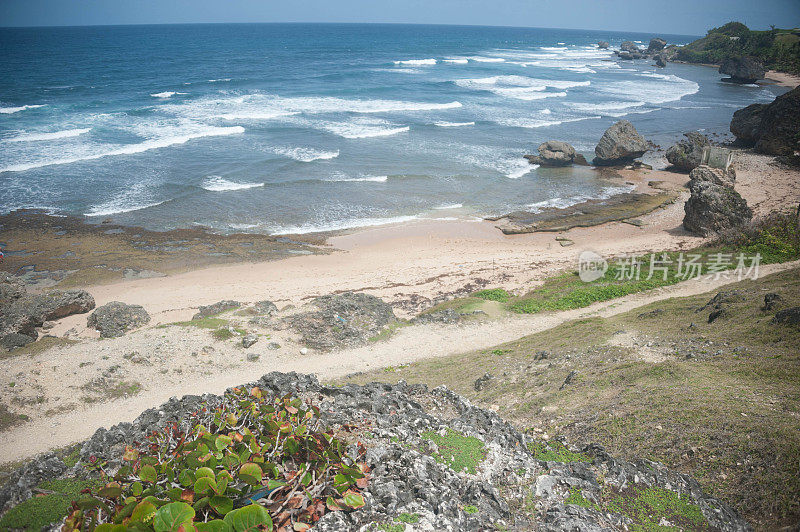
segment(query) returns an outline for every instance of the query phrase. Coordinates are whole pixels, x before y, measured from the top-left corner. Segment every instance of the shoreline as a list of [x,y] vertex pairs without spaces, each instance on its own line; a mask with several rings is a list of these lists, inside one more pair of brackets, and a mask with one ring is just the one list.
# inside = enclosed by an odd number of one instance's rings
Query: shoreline
[[[119,338],[98,341],[99,333],[87,327],[87,313],[61,318],[46,334],[55,337],[3,355],[6,371],[0,379],[0,401],[31,420],[0,432],[0,463],[18,460],[57,445],[80,441],[96,428],[118,423],[121,408],[131,417],[173,395],[218,390],[278,368],[338,376],[365,368],[374,369],[467,350],[474,345],[499,345],[566,314],[540,314],[521,319],[509,317],[477,322],[473,325],[453,326],[436,323],[402,328],[397,339],[372,343],[357,349],[301,354],[302,342],[285,328],[252,326],[245,315],[233,315],[230,322],[266,337],[248,351],[239,343],[212,340],[208,329],[178,325],[192,318],[198,307],[229,299],[248,304],[270,299],[284,314],[307,303],[314,297],[350,291],[363,292],[379,297],[392,306],[398,318],[409,318],[440,302],[485,288],[500,287],[519,294],[537,286],[546,278],[575,267],[581,250],[592,250],[606,257],[695,248],[706,240],[683,230],[686,174],[657,170],[619,170],[620,178],[635,185],[637,191],[670,187],[680,195],[675,202],[638,217],[639,225],[618,221],[560,231],[506,235],[491,221],[419,220],[396,225],[378,226],[329,236],[322,253],[294,254],[280,260],[218,264],[159,276],[135,278],[82,286],[92,294],[98,306],[114,301],[142,305],[152,317],[149,325]],[[759,215],[800,203],[800,171],[772,165],[773,158],[744,151],[736,151],[737,189]],[[94,380],[106,375],[139,383],[139,393],[98,401],[82,401],[82,395],[95,388]],[[669,290],[633,296],[634,302],[676,293]],[[620,308],[627,299],[607,302],[609,308]],[[257,362],[245,360],[250,351],[261,355]],[[267,350],[268,341],[280,344],[279,348]],[[108,258],[102,250],[96,250],[99,258]]]

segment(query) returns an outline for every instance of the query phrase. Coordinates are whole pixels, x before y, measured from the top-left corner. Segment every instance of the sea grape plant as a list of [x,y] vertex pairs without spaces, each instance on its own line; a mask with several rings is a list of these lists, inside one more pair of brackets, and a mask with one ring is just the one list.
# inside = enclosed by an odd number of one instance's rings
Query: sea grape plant
[[369,469],[362,460],[366,451],[362,444],[358,443],[355,461],[346,454],[347,445],[322,425],[319,408],[311,402],[289,396],[269,397],[256,387],[249,390],[237,388],[223,396],[216,407],[208,406],[193,414],[182,431],[176,423],[150,434],[146,442],[126,447],[123,458],[124,464],[113,476],[105,475],[107,482],[101,489],[88,491],[74,503],[61,531],[114,532],[130,531],[153,532],[247,532],[259,530],[306,531],[327,512],[356,510],[365,504],[361,491],[367,486]]

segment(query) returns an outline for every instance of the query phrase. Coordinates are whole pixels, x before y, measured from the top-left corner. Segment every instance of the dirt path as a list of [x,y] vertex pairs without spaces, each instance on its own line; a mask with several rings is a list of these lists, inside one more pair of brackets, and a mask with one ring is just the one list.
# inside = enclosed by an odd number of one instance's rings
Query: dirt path
[[[36,418],[27,423],[0,434],[0,462],[16,461],[88,438],[97,429],[125,421],[131,421],[145,409],[159,405],[171,397],[189,394],[220,393],[231,386],[255,380],[268,371],[294,371],[317,374],[321,380],[331,379],[355,372],[408,363],[425,358],[439,357],[488,348],[554,327],[566,321],[593,316],[609,317],[667,298],[690,296],[712,291],[737,281],[733,278],[716,280],[694,279],[680,284],[593,305],[583,309],[527,316],[512,316],[498,320],[457,325],[420,325],[403,328],[389,340],[364,347],[317,355],[283,355],[258,364],[229,364],[224,371],[214,371],[209,374],[173,378],[167,383],[159,383],[158,373],[151,370],[153,379],[140,394],[124,399],[88,404],[74,410],[48,417]],[[762,267],[760,274],[766,275],[800,266],[800,261]],[[147,343],[153,343],[158,328],[139,332]],[[110,353],[114,351],[112,340],[103,349]]]

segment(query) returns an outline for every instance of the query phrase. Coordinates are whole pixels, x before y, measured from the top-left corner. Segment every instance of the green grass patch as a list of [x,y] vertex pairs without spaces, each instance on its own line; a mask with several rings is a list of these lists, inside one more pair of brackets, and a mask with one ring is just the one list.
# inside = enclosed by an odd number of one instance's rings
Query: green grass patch
[[464,511],[469,514],[474,514],[478,513],[479,510],[476,506],[472,505],[467,505],[463,507]]
[[411,324],[406,320],[397,320],[390,323],[376,335],[368,339],[369,342],[378,342],[387,340],[393,336],[398,330]]
[[482,290],[475,292],[471,296],[490,301],[504,302],[508,301],[513,295],[501,288],[495,288],[491,289]]
[[223,327],[227,327],[229,323],[229,320],[213,317],[207,317],[200,319],[173,323],[173,325],[187,327],[193,327],[211,329],[217,329]]
[[570,451],[563,443],[556,441],[547,442],[539,441],[535,441],[528,444],[528,448],[533,454],[535,458],[544,461],[551,461],[563,463],[584,462],[588,462],[594,460],[590,456],[584,453]]
[[596,505],[584,497],[580,488],[576,487],[570,487],[570,493],[566,499],[564,500],[564,504],[571,505],[576,505],[584,507],[596,508]]
[[[699,507],[691,502],[688,497],[657,487],[640,488],[632,487],[621,493],[611,497],[603,504],[603,510],[629,517],[633,522],[630,531],[638,532],[684,530],[709,530],[710,528]],[[662,519],[668,521],[672,526],[661,526]]]
[[420,515],[416,513],[402,513],[397,517],[397,521],[404,523],[413,524],[419,522],[420,518]]
[[61,479],[42,483],[37,487],[44,492],[52,492],[40,496],[36,496],[12,508],[0,518],[0,529],[5,530],[16,529],[31,532],[37,532],[47,525],[60,520],[69,512],[71,502],[79,497],[82,490],[93,487],[98,487],[102,485],[96,481],[86,481],[74,479]]
[[487,454],[484,444],[479,439],[469,436],[448,428],[446,436],[442,436],[436,432],[432,431],[422,432],[421,438],[432,441],[437,445],[439,450],[434,456],[436,460],[446,465],[457,472],[466,471],[471,474],[475,474],[477,467]]

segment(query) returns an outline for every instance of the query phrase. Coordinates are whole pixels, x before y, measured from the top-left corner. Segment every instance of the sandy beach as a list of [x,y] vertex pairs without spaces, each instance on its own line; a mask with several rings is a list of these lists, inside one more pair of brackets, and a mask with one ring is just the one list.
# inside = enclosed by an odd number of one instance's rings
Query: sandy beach
[[773,81],[778,85],[790,88],[794,88],[800,85],[800,76],[794,75],[784,72],[779,72],[772,70],[767,72],[765,79]]
[[[434,324],[407,326],[387,341],[337,352],[300,354],[301,344],[289,331],[276,327],[253,326],[244,315],[233,315],[231,324],[261,334],[262,340],[246,352],[239,343],[214,341],[206,329],[174,325],[192,317],[198,307],[229,298],[246,304],[267,299],[289,314],[315,296],[361,290],[390,302],[399,317],[410,317],[440,301],[487,287],[501,287],[520,294],[555,272],[574,268],[580,251],[590,249],[605,256],[694,248],[704,240],[681,229],[688,175],[659,170],[620,170],[621,179],[648,194],[669,188],[679,194],[677,201],[640,217],[640,225],[618,222],[554,233],[504,235],[493,222],[474,220],[426,220],[349,232],[328,237],[325,254],[303,254],[277,260],[219,265],[163,276],[86,286],[99,306],[114,300],[143,306],[153,318],[148,326],[116,339],[98,339],[98,332],[86,327],[86,314],[62,318],[49,332],[55,345],[26,356],[7,355],[0,386],[2,401],[31,419],[0,434],[0,462],[18,460],[86,438],[98,428],[134,419],[140,412],[173,396],[214,392],[274,370],[313,372],[325,380],[363,370],[408,363],[421,357],[440,356],[496,345],[580,316],[624,311],[660,298],[701,293],[723,284],[687,283],[574,311],[482,321],[469,327]],[[771,158],[740,151],[736,154],[737,188],[758,215],[795,206],[800,200],[800,172],[776,165]],[[110,381],[123,389],[127,382],[137,385],[110,400],[101,392]],[[280,349],[266,350],[266,342],[280,343]],[[247,361],[249,351],[261,354],[257,361]],[[555,238],[567,238],[575,244],[564,246]],[[773,266],[775,271],[789,266]]]

